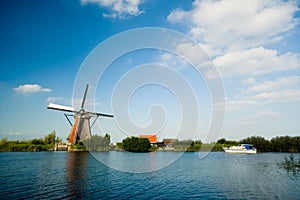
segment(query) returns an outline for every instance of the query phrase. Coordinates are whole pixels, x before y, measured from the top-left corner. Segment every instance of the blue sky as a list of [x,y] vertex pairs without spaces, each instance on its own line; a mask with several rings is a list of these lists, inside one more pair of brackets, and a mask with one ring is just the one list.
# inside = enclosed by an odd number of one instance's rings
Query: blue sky
[[[0,117],[0,138],[17,139],[26,139],[43,136],[55,130],[58,136],[65,139],[69,132],[70,126],[61,112],[46,109],[48,102],[69,106],[75,106],[78,96],[84,91],[73,91],[80,69],[90,53],[98,45],[119,33],[137,28],[150,27],[168,28],[187,35],[201,46],[221,75],[225,91],[226,116],[224,120],[222,131],[206,141],[212,141],[221,137],[232,139],[240,139],[257,134],[268,139],[280,135],[299,136],[300,129],[300,50],[299,1],[248,0],[193,1],[123,0],[117,1],[95,0],[80,0],[13,1],[1,1],[0,12],[0,109],[3,113]],[[206,84],[214,82],[217,78],[208,71],[200,76],[195,71],[192,66],[176,56],[160,50],[142,49],[121,56],[110,65],[98,85],[90,85],[96,96],[91,96],[87,106],[101,112],[118,114],[118,110],[114,110],[114,105],[128,105],[130,123],[137,125],[141,134],[157,133],[160,137],[198,138],[205,140],[211,119],[213,107],[218,108],[211,99],[213,91],[209,91]],[[127,95],[122,93],[116,101],[112,99],[119,82],[136,69],[147,66],[150,70],[161,69],[174,70],[187,80],[195,93],[199,110],[199,128],[196,133],[176,134],[182,122],[180,97],[167,87],[157,84],[144,85],[137,90],[132,92],[131,99],[121,99]],[[101,118],[93,129],[94,134],[110,133],[114,141],[119,141],[131,134],[127,126],[121,127],[123,119],[117,115],[115,119]],[[179,41],[177,51],[197,64],[202,54],[193,45]],[[158,70],[156,74],[148,73],[140,74],[136,79],[125,83],[133,84],[137,81],[162,76],[163,71]],[[154,110],[151,120],[151,107],[158,104],[163,110]],[[111,51],[104,51],[102,56],[109,56]],[[181,83],[173,91],[180,91]],[[170,78],[170,84],[177,81]],[[191,115],[189,121],[195,120]],[[128,40],[128,44],[136,42]],[[189,109],[194,110],[191,103]]]

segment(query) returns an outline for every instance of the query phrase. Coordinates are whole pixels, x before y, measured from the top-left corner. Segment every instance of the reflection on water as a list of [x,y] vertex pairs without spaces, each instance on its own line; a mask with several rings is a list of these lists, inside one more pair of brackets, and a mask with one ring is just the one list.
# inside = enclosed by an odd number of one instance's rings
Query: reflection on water
[[292,154],[288,157],[284,157],[284,160],[280,163],[280,167],[284,169],[288,172],[290,172],[295,176],[299,175],[300,171],[300,157],[299,155],[298,159],[294,157],[294,155]]
[[144,173],[156,171],[165,168],[173,163],[183,155],[183,152],[159,152],[141,153],[125,152],[116,152],[112,151],[107,153],[99,152],[91,152],[91,155],[99,161],[109,167],[116,170],[123,172],[140,173]]
[[67,177],[66,175],[67,180],[66,180],[69,193],[69,196],[79,198],[84,196],[86,192],[87,181],[86,180],[86,168],[88,160],[89,154],[88,152],[70,152],[68,153],[67,162]]
[[[102,159],[109,163],[113,163],[118,167],[135,167],[132,171],[156,168],[161,165],[164,159],[170,156],[174,156],[171,160],[180,154],[175,152],[157,152],[153,154],[137,154],[122,152],[112,152],[91,154],[86,152],[46,152],[30,153],[0,153],[0,199],[119,199],[299,199],[300,187],[299,175],[295,176],[291,173],[280,167],[280,163],[291,154],[277,153],[264,153],[253,155],[231,155],[220,152],[210,153],[204,159],[199,159],[198,153],[185,153],[177,160],[170,165],[159,170],[145,173],[131,173],[114,170],[99,162],[94,156]],[[294,154],[297,159],[299,154]]]

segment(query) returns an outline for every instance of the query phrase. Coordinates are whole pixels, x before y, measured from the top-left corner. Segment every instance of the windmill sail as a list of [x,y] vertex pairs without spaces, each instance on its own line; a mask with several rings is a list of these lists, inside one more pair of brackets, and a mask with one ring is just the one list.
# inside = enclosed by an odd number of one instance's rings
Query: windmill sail
[[101,113],[92,112],[88,112],[89,114],[98,116],[109,117],[115,117],[113,115]]
[[76,112],[74,108],[60,105],[51,103],[50,102],[47,108],[50,109],[63,111],[70,112]]
[[84,107],[84,105],[86,98],[89,86],[88,84],[87,84],[84,95],[81,106],[81,109],[85,108]]

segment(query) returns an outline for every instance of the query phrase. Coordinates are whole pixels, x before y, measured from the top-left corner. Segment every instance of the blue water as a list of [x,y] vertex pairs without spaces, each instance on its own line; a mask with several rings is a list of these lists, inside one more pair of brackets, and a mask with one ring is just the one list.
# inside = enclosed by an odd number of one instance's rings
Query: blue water
[[[93,154],[81,152],[38,152],[34,153],[27,152],[23,153],[0,153],[0,199],[121,199],[133,198],[138,199],[299,199],[300,191],[300,175],[289,172],[281,168],[280,163],[290,154],[278,153],[264,153],[253,155],[233,155],[220,152],[209,153],[206,157],[200,159],[198,153],[187,153],[183,154],[172,152],[135,153],[121,152],[95,153]],[[157,157],[162,157],[178,156],[177,160],[171,164],[158,170],[145,173],[132,173],[115,170],[99,162],[95,157],[116,158],[112,160],[126,166],[126,158],[136,156],[136,166],[141,168],[144,163],[140,160],[146,159],[148,164],[157,162]],[[294,154],[295,158],[299,158],[300,154]],[[132,158],[127,161],[132,163]]]

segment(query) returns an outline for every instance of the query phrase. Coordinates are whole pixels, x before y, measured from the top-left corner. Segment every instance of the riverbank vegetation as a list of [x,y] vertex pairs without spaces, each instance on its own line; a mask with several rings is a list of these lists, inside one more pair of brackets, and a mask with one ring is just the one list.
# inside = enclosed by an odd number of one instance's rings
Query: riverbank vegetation
[[[121,143],[117,143],[116,145],[112,145],[110,135],[106,134],[105,136],[101,136],[95,135],[70,147],[73,151],[105,151],[122,150],[134,152],[143,152],[164,150],[181,151],[193,152],[200,151],[223,151],[223,148],[237,145],[243,143],[253,144],[258,152],[300,152],[300,136],[293,137],[289,136],[278,136],[268,140],[260,136],[252,136],[238,141],[222,138],[214,142],[208,144],[198,140],[181,140],[175,139],[172,143],[172,148],[166,148],[150,144],[149,140],[145,138],[129,137],[124,139]],[[5,138],[0,140],[0,152],[12,151],[42,151],[53,150],[55,144],[61,143],[61,139],[57,137],[55,131],[39,139],[9,141]]]
[[94,135],[87,139],[83,141],[83,144],[85,148],[89,151],[109,151],[114,150],[114,148],[112,144],[111,146],[110,135],[106,133],[105,136],[102,136]]
[[300,136],[293,137],[287,136],[279,136],[275,137],[270,140],[268,140],[260,136],[253,136],[246,138],[239,141],[231,140],[226,140],[224,137],[214,142],[207,144],[208,143],[203,143],[199,140],[184,140],[180,141],[176,139],[172,143],[174,151],[184,151],[188,152],[203,151],[223,151],[223,148],[226,147],[235,146],[242,143],[247,144],[253,144],[258,152],[300,152]]
[[289,152],[293,153],[300,152],[300,136],[293,137],[289,136],[279,136],[275,137],[270,140],[268,140],[260,136],[253,136],[246,138],[239,141],[230,140],[226,140],[224,137],[220,139],[215,142],[208,144],[204,144],[198,140],[194,141],[190,140],[185,140],[181,141],[175,140],[173,144],[174,151],[185,151],[189,152],[200,151],[223,151],[223,148],[233,146],[244,143],[245,144],[253,144],[255,148],[256,148],[258,152]]
[[37,151],[45,151],[53,149],[54,145],[57,143],[61,142],[61,139],[57,137],[55,131],[53,131],[49,134],[44,136],[44,138],[25,140],[19,141],[21,140],[15,140],[9,141],[5,138],[1,139],[0,142],[0,152],[18,152]]

